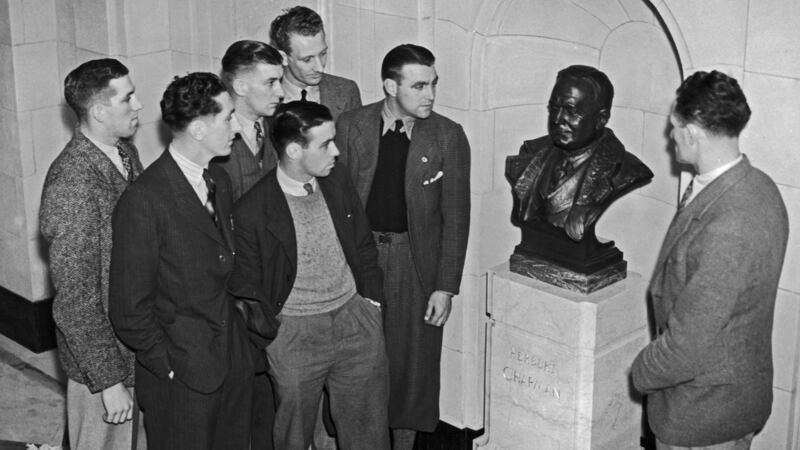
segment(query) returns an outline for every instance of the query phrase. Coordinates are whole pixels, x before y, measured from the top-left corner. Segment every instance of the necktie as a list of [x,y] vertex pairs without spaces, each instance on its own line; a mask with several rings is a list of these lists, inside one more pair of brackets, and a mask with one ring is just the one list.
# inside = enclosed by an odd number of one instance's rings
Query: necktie
[[208,192],[205,207],[214,222],[215,226],[218,226],[219,222],[218,217],[216,213],[216,200],[215,202],[216,186],[214,181],[211,177],[207,169],[203,169],[203,173],[202,176],[205,182]]
[[264,139],[264,135],[261,123],[258,121],[254,122],[255,135],[256,147],[260,153],[263,146]]
[[688,203],[692,195],[693,187],[693,179],[692,179],[686,189],[683,195],[679,204],[678,209],[679,211],[683,209]]
[[126,151],[118,144],[117,144],[116,148],[121,159],[122,165],[125,170],[126,174],[126,178],[128,182],[133,182],[135,179],[135,175],[133,169],[133,165],[130,157]]
[[302,89],[301,92],[301,97],[300,101],[304,102],[308,101],[307,98],[307,93],[306,89]]
[[264,135],[261,123],[258,120],[254,122],[255,135],[256,147],[257,151],[256,156],[260,167],[261,166],[264,154],[263,142],[264,140]]
[[312,184],[310,183],[305,183],[303,186],[303,187],[309,195],[313,194],[314,190]]
[[404,131],[404,123],[401,119],[397,119],[395,122],[393,131],[400,134],[400,133],[405,134]]

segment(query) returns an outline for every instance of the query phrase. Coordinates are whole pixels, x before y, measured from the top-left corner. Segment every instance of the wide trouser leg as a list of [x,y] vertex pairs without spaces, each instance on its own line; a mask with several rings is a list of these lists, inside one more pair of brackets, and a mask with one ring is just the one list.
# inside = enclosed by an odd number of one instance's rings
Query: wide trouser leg
[[[67,424],[71,448],[76,450],[115,449],[130,449],[131,445],[133,429],[133,421],[128,421],[117,425],[109,424],[103,421],[105,410],[102,400],[101,393],[92,394],[87,386],[68,379],[67,388]],[[143,423],[139,420],[137,448],[142,450],[146,448]],[[134,389],[130,388],[131,395],[135,395]]]
[[331,411],[337,431],[337,436],[342,448],[349,450],[374,450],[389,449],[388,409],[388,367],[382,325],[382,312],[378,307],[357,295],[341,308],[334,319],[334,336],[336,360],[329,373],[327,385],[330,396]]

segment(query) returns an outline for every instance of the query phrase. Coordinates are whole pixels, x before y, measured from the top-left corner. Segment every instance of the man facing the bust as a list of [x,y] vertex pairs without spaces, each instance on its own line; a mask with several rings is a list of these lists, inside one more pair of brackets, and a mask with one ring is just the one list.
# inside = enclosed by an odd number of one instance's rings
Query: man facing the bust
[[596,68],[578,65],[574,65],[559,71],[548,105],[548,135],[524,142],[519,155],[508,158],[506,172],[514,193],[514,208],[511,221],[520,226],[536,221],[541,221],[563,230],[572,241],[580,241],[608,205],[635,183],[652,178],[652,172],[634,156],[626,152],[623,145],[606,125],[609,119],[614,89],[607,76]]

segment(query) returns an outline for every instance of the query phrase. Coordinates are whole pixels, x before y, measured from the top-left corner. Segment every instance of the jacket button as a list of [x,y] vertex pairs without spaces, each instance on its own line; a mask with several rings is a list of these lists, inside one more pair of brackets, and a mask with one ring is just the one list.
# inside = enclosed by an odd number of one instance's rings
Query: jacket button
[[226,326],[226,322],[227,324],[226,320],[222,320],[221,323],[221,324],[223,327]]
[[280,307],[284,306],[283,305],[283,302],[277,302],[277,306]]
[[225,262],[225,256],[223,255],[219,255],[219,258],[220,262]]

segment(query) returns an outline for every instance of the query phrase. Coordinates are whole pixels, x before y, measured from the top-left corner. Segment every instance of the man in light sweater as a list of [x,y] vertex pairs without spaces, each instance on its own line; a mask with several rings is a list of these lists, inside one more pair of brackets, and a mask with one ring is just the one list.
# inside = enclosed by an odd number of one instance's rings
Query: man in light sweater
[[345,168],[336,166],[335,128],[329,109],[316,103],[295,101],[279,107],[274,118],[271,137],[279,156],[278,167],[258,182],[237,203],[234,214],[237,255],[230,285],[236,296],[258,300],[265,316],[273,322],[273,328],[263,331],[265,337],[274,338],[266,347],[270,374],[277,394],[278,406],[274,428],[275,447],[283,449],[307,449],[311,443],[318,406],[324,386],[330,394],[332,414],[342,449],[389,449],[387,413],[388,369],[382,326],[382,272],[378,266],[376,246],[362,206]]

